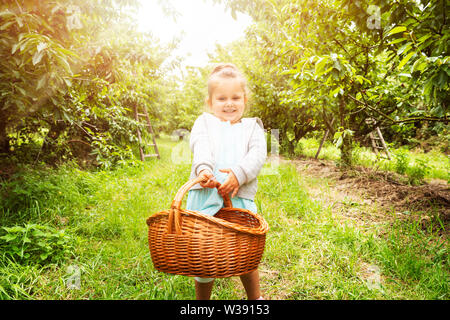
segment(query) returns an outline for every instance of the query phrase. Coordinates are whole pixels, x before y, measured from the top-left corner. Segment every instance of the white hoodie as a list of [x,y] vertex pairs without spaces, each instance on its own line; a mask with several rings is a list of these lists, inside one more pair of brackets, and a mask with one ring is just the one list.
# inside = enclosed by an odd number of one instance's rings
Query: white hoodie
[[[253,200],[257,190],[257,176],[265,162],[267,154],[267,148],[262,121],[258,118],[242,118],[241,121],[243,129],[243,141],[236,142],[243,148],[243,156],[238,163],[230,168],[236,177],[239,183],[239,189],[237,196],[243,198]],[[218,128],[218,124],[221,120],[209,113],[205,112],[200,116],[196,120],[191,131],[190,140],[190,147],[193,154],[193,159],[190,179],[197,177],[198,173],[205,169],[209,169],[213,173],[216,165],[216,155],[215,153],[218,149],[216,145],[217,141],[216,137]],[[200,184],[197,184],[190,189],[201,189]]]

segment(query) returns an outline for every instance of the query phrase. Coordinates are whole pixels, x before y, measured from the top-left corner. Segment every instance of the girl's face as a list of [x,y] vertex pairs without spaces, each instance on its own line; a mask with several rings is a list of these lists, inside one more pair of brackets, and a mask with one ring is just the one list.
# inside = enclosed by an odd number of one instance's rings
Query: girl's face
[[232,124],[240,121],[244,112],[247,98],[240,82],[237,78],[218,78],[214,87],[212,94],[207,102],[213,114],[221,120],[224,121],[230,121]]

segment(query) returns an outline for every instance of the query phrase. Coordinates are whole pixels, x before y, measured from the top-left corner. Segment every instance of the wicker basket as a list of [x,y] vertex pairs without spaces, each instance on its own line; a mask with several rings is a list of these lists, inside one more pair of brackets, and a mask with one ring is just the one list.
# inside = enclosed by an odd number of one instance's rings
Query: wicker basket
[[261,216],[248,210],[236,208],[232,208],[231,201],[228,196],[224,198],[224,207],[214,216],[210,216],[194,211],[180,209],[182,199],[192,186],[202,181],[198,178],[189,181],[179,189],[169,211],[163,211],[156,213],[147,219],[149,248],[153,263],[157,270],[168,273],[190,276],[221,278],[245,274],[256,269],[261,259],[264,250],[266,234],[268,230],[268,224]]

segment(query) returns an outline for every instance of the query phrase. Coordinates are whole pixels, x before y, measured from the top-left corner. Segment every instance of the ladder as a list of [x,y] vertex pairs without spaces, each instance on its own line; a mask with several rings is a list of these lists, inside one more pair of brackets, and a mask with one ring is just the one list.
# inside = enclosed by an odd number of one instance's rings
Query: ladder
[[[329,133],[329,129],[328,128],[325,132],[325,133],[322,139],[319,147],[316,153],[315,158],[317,160],[322,147],[323,147],[323,145],[325,141],[326,140]],[[331,123],[330,122],[330,127],[332,126],[335,120],[335,119],[333,116]]]
[[[369,133],[369,136],[371,140],[372,147],[374,151],[378,156],[378,150],[383,150],[385,154],[385,158],[381,154],[381,157],[386,159],[391,160],[390,154],[387,147],[384,139],[383,138],[381,131],[378,126],[377,128],[376,126],[375,130]],[[379,143],[377,142],[381,142],[381,146]]]
[[145,158],[152,157],[156,157],[160,160],[160,156],[156,142],[155,135],[150,120],[148,113],[145,107],[144,109],[143,107],[144,113],[139,113],[136,104],[134,107],[135,120],[139,123],[139,117],[145,117],[147,130],[148,130],[152,137],[152,142],[154,142],[148,146],[150,146],[154,147],[154,149],[155,153],[151,154],[145,154],[142,145],[141,131],[140,130],[138,126],[137,130],[137,134],[139,143],[139,148],[141,161],[145,161]]

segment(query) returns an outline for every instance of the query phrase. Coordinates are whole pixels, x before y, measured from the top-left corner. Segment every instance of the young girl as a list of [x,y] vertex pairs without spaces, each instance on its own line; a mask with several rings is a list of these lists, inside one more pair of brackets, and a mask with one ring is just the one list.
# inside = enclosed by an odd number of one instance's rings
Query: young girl
[[[258,212],[253,198],[257,190],[257,176],[265,161],[267,153],[262,121],[258,118],[242,118],[248,98],[245,78],[233,64],[219,64],[214,68],[208,80],[208,95],[206,103],[211,113],[204,112],[195,122],[191,132],[190,145],[193,155],[191,179],[201,175],[205,181],[192,187],[188,195],[186,209],[198,211],[210,215],[217,213],[223,206],[223,195],[230,194],[233,207],[247,209],[253,212]],[[257,269],[240,277],[246,291],[248,299],[262,299],[259,284],[259,274]],[[210,299],[214,279],[195,277],[196,299]],[[215,190],[217,181],[222,185]]]

